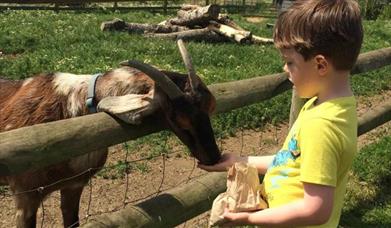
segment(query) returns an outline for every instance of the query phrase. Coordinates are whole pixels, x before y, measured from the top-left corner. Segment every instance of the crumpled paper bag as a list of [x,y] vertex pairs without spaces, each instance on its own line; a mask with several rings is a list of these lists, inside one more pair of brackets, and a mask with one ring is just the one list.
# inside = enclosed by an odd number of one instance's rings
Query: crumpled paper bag
[[265,196],[263,187],[260,183],[257,169],[253,166],[249,165],[246,163],[236,163],[228,170],[227,177],[227,191],[218,195],[216,199],[214,200],[209,221],[209,227],[221,225],[226,222],[222,216],[226,207],[231,211],[236,212],[254,211],[267,208],[268,206],[264,196]]

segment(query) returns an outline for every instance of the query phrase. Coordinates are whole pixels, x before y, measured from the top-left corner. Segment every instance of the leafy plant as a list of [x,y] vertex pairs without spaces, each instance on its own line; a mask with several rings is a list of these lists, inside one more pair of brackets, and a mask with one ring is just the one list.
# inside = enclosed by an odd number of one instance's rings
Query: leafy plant
[[376,20],[383,12],[384,8],[386,8],[387,2],[388,1],[382,0],[359,0],[362,12],[362,15],[368,20]]

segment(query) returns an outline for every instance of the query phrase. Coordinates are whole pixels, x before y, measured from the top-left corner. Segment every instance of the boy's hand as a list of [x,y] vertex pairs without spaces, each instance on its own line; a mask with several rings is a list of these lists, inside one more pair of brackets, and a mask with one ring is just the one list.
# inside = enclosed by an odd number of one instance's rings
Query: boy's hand
[[219,162],[214,165],[210,165],[210,166],[198,163],[198,167],[205,170],[210,172],[213,171],[220,172],[227,171],[234,163],[242,161],[245,161],[245,158],[244,158],[232,153],[226,153],[224,154],[223,154]]
[[248,224],[248,218],[250,214],[249,212],[240,212],[236,213],[232,212],[229,212],[228,208],[225,208],[223,216],[224,218],[227,222],[223,224],[222,223],[222,227],[229,227]]

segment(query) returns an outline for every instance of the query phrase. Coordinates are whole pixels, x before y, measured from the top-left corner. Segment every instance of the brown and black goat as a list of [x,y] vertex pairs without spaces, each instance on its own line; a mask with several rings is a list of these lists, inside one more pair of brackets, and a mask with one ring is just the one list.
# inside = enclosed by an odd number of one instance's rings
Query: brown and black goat
[[[215,106],[215,99],[209,90],[195,73],[182,41],[178,41],[182,56],[189,71],[189,75],[165,71],[160,71],[148,65],[133,61],[124,62],[122,67],[106,72],[96,79],[91,81],[92,75],[77,75],[66,73],[43,74],[20,81],[0,80],[0,132],[41,123],[69,118],[89,114],[86,104],[90,88],[92,88],[93,96],[92,108],[110,113],[129,123],[139,124],[144,116],[151,115],[156,116],[175,133],[201,163],[210,164],[216,163],[220,157],[220,153],[216,144],[209,117]],[[106,148],[37,170],[25,172],[21,174],[0,178],[0,184],[8,184],[14,196],[16,205],[16,221],[17,227],[35,227],[37,210],[45,196],[56,190],[60,190],[61,196],[61,210],[65,227],[79,226],[79,207],[80,197],[85,185],[94,173],[105,164],[107,156]],[[92,168],[93,172],[84,172]],[[36,191],[29,191],[33,189],[40,189]]]

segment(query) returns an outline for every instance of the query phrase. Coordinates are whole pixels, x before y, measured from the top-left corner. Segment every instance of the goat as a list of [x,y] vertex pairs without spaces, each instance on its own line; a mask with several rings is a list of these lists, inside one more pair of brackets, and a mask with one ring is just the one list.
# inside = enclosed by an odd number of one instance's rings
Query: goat
[[[181,40],[178,43],[182,56],[189,71],[188,75],[172,72],[158,70],[146,64],[134,61],[123,62],[120,68],[109,71],[91,81],[92,75],[76,75],[68,73],[41,74],[21,81],[13,81],[0,79],[1,88],[0,93],[0,132],[41,123],[90,114],[85,104],[87,99],[90,110],[104,111],[131,124],[139,124],[144,116],[153,115],[170,128],[189,149],[194,157],[204,164],[215,164],[220,158],[220,153],[215,140],[209,117],[215,106],[215,98],[194,71],[190,58]],[[19,174],[0,178],[0,184],[8,184],[14,196],[17,211],[16,216],[17,227],[35,227],[37,210],[45,196],[56,190],[60,190],[61,196],[61,208],[64,226],[69,227],[79,226],[79,207],[80,197],[84,187],[88,181],[105,163],[108,152],[106,148],[85,154],[39,170],[32,170]],[[41,186],[47,186],[37,191],[28,191],[32,189],[37,189]],[[95,91],[95,96],[91,96],[88,90]],[[92,172],[84,172],[92,168]]]

